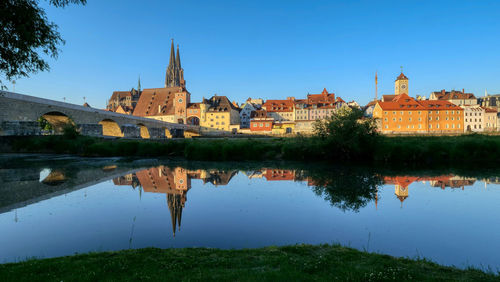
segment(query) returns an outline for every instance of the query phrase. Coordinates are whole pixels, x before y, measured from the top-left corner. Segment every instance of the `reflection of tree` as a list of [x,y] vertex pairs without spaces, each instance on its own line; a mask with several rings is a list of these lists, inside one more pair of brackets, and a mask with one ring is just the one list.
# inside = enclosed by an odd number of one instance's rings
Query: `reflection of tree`
[[370,201],[375,199],[378,186],[382,184],[382,180],[376,174],[365,171],[353,170],[344,170],[328,171],[320,170],[322,171],[307,172],[310,180],[310,184],[314,185],[313,190],[317,195],[322,197],[333,205],[344,211],[349,210],[357,212],[361,208],[367,205]]

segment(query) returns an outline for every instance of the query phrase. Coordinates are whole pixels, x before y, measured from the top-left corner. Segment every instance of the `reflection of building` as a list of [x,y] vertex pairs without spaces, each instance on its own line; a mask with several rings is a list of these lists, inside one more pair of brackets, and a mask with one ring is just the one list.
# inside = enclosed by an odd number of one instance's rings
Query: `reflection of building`
[[407,176],[383,177],[384,184],[391,184],[395,185],[395,194],[397,198],[401,201],[401,205],[409,196],[409,186],[414,182],[423,182],[428,181],[432,187],[439,187],[444,190],[446,187],[455,188],[460,188],[464,189],[464,186],[470,186],[475,183],[476,179],[450,175],[443,175],[441,176],[435,176],[431,177],[427,176],[418,177],[414,176]]
[[223,185],[227,185],[233,176],[237,174],[236,170],[229,171],[215,170],[189,170],[179,167],[173,168],[160,166],[139,171],[135,173],[122,176],[113,179],[114,185],[129,185],[133,187],[141,186],[143,191],[149,193],[161,193],[166,194],[167,204],[170,212],[172,227],[174,237],[177,229],[180,229],[183,209],[187,200],[187,193],[191,187],[191,179],[200,179],[205,183],[211,183],[216,186]]
[[272,169],[266,169],[264,176],[265,177],[267,181],[278,181],[283,180],[294,181],[295,179],[295,170]]

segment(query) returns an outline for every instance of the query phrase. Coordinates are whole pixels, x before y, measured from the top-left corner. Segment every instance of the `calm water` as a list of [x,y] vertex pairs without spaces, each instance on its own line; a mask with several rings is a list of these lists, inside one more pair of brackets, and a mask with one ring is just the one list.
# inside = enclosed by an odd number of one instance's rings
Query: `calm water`
[[0,262],[9,262],[34,257],[53,257],[85,252],[148,247],[173,248],[188,247],[245,248],[302,243],[338,243],[359,249],[399,256],[430,258],[438,263],[462,267],[473,266],[500,269],[500,193],[499,179],[491,175],[480,177],[465,177],[448,172],[406,173],[382,173],[369,169],[318,167],[285,164],[277,165],[257,165],[181,163],[142,160],[130,162],[110,159],[89,160],[47,156],[1,156],[0,162]]

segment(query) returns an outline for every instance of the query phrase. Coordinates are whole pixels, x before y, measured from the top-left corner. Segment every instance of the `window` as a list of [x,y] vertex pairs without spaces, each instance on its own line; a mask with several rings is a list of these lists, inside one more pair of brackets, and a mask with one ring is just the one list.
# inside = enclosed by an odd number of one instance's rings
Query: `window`
[[409,121],[412,121],[412,118],[410,116]]
[[383,118],[385,119],[383,120],[387,122],[389,120],[387,118]]
[[421,113],[421,111],[418,111],[419,116]]
[[439,117],[436,117],[436,120],[439,120]]
[[388,125],[385,125],[386,130],[388,127]]
[[399,118],[399,121],[402,121],[402,118]]
[[219,122],[216,122],[216,125],[219,125]]
[[260,123],[260,127],[263,127],[263,123]]
[[403,111],[401,111],[400,114],[403,115]]
[[420,125],[419,123],[418,128],[421,129],[421,124]]
[[225,122],[221,122],[221,125],[225,125]]
[[456,125],[459,127],[457,128],[460,128],[460,124]]
[[432,129],[432,125],[429,125],[429,129]]
[[402,128],[401,127],[401,125],[398,125],[398,129]]
[[418,121],[421,121],[421,118],[419,116]]
[[433,120],[432,119],[432,117],[429,117],[429,121]]
[[447,123],[446,126],[447,130],[449,127],[449,125]]
[[257,124],[255,123],[254,122],[253,127],[257,127]]
[[439,125],[438,123],[436,126],[436,127],[438,130],[440,126]]

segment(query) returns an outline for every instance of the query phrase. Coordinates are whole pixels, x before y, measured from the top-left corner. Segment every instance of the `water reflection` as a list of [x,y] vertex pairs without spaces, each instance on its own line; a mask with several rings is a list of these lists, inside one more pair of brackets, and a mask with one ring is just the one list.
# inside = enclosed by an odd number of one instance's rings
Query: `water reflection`
[[[265,168],[253,170],[188,169],[181,167],[158,166],[117,177],[112,180],[115,186],[130,186],[134,189],[138,188],[140,198],[143,192],[165,194],[166,200],[170,213],[173,237],[181,226],[182,212],[187,200],[187,193],[191,188],[191,179],[202,180],[203,185],[209,183],[216,187],[227,185],[236,174],[241,173],[249,179],[262,179],[266,181],[288,181],[305,183],[316,194],[335,207],[345,212],[348,211],[357,212],[373,200],[376,210],[380,201],[379,190],[383,185],[394,185],[394,200],[399,200],[403,209],[403,202],[409,198],[409,186],[414,183],[428,184],[429,186],[443,189],[447,188],[464,190],[466,186],[471,186],[479,179],[471,177],[464,177],[452,174],[432,176],[411,176],[407,175],[395,176],[386,176],[363,169],[349,168],[321,169],[313,170]],[[500,184],[500,177],[481,178],[485,186],[489,183]]]
[[419,254],[445,264],[456,264],[465,268],[467,264],[500,267],[500,242],[485,242],[481,239],[500,232],[497,216],[499,212],[500,178],[494,173],[477,175],[443,171],[410,172],[382,171],[375,168],[314,166],[297,164],[218,164],[171,162],[160,166],[157,161],[121,162],[114,160],[75,160],[2,164],[0,156],[0,248],[0,262],[11,261],[32,256],[49,257],[83,252],[148,247],[191,247],[242,248],[301,243],[319,244],[336,242],[358,248],[399,256],[413,256]]

